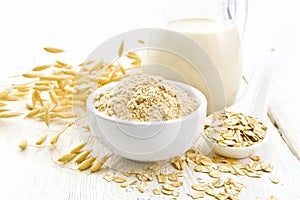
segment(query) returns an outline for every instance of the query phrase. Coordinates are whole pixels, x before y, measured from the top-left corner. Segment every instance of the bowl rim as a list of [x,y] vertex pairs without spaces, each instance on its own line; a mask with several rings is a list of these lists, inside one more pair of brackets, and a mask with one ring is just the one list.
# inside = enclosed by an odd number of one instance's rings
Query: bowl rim
[[[151,121],[147,122],[135,121],[126,120],[113,116],[109,116],[97,110],[94,106],[94,98],[97,93],[104,90],[115,87],[119,82],[112,82],[105,85],[93,91],[88,97],[86,101],[86,105],[87,109],[92,111],[93,113],[106,120],[116,122],[127,125],[133,125],[131,124],[138,125],[155,125],[168,124],[172,124],[187,120],[199,112],[205,112],[207,115],[206,111],[207,107],[207,100],[203,93],[199,90],[192,86],[187,84],[175,81],[170,80],[166,80],[172,83],[184,90],[188,93],[190,94],[191,93],[195,94],[195,98],[200,102],[200,104],[197,109],[192,112],[189,114],[175,119],[163,121]],[[189,88],[189,91],[186,90],[186,88]]]

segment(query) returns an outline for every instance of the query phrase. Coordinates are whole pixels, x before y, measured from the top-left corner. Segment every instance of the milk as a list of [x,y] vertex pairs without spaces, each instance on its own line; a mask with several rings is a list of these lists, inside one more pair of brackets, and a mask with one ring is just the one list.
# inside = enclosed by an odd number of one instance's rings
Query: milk
[[[241,49],[239,37],[236,26],[229,20],[222,22],[200,18],[198,19],[181,19],[167,22],[167,29],[173,30],[184,34],[192,39],[204,48],[214,63],[221,77],[224,87],[226,97],[226,106],[230,106],[234,103],[239,87],[242,74],[242,66]],[[175,55],[165,52],[148,52],[148,59],[154,60],[164,66],[156,66],[142,68],[144,72],[163,76],[164,78],[188,83],[202,91],[208,99],[208,113],[215,111],[212,104],[206,83],[202,76],[188,63]],[[193,54],[198,52],[189,52]]]

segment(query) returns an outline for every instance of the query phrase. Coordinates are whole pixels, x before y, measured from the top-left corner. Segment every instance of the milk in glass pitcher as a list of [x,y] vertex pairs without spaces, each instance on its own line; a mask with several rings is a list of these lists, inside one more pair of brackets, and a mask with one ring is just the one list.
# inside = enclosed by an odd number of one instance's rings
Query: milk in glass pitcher
[[[232,105],[236,98],[239,88],[242,75],[242,62],[241,39],[245,26],[247,15],[247,0],[169,0],[166,6],[163,18],[162,27],[185,35],[193,40],[204,49],[215,65],[223,83],[220,87],[225,91],[225,105],[222,105],[224,107]],[[208,113],[214,112],[221,105],[215,106],[212,103],[206,83],[201,74],[206,72],[200,72],[198,75],[191,71],[191,66],[181,59],[171,54],[157,51],[148,53],[147,58],[158,62],[170,67],[183,77],[177,76],[170,72],[170,69],[152,67],[144,67],[143,72],[164,76],[165,78],[177,81],[182,81],[182,77],[189,83],[203,92],[208,100]],[[197,54],[197,52],[189,52],[192,54]]]

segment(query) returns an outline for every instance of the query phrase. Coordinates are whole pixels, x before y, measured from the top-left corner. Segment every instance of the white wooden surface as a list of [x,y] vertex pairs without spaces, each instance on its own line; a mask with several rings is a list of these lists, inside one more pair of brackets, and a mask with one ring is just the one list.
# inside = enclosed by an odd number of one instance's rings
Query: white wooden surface
[[[300,132],[298,124],[298,113],[300,112],[298,88],[300,84],[299,73],[297,50],[300,44],[298,37],[299,33],[295,25],[300,16],[295,1],[291,0],[283,2],[278,0],[273,1],[269,0],[264,1],[252,0],[250,6],[249,21],[245,38],[245,68],[246,74],[250,74],[253,65],[261,64],[264,60],[264,52],[271,48],[275,48],[281,52],[270,90],[269,103],[272,115],[280,129],[280,133],[270,123],[268,125],[272,133],[271,141],[259,152],[263,159],[273,164],[275,168],[273,174],[266,174],[260,179],[252,179],[245,177],[237,178],[248,186],[240,194],[241,199],[268,199],[271,194],[280,199],[300,199],[300,167],[299,160]],[[46,45],[62,46],[68,49],[74,49],[75,53],[66,58],[77,63],[82,61],[90,50],[111,34],[124,30],[124,27],[111,27],[110,24],[120,23],[120,18],[113,18],[109,22],[102,16],[109,16],[109,10],[113,8],[114,1],[109,6],[102,4],[99,8],[96,2],[90,1],[84,5],[77,4],[71,12],[67,3],[62,4],[58,1],[53,1],[42,4],[37,1],[31,0],[30,2],[20,1],[5,4],[1,2],[0,11],[0,19],[5,21],[0,37],[1,67],[1,79],[14,74],[20,74],[35,65],[50,59],[40,52],[40,48]],[[60,168],[54,165],[47,149],[37,149],[31,148],[21,153],[17,147],[20,140],[27,139],[32,143],[43,133],[52,133],[59,128],[53,127],[49,131],[44,124],[20,118],[6,120],[0,120],[0,199],[132,199],[154,199],[150,191],[144,194],[124,190],[113,184],[103,181],[102,174],[112,170],[107,169],[97,174],[89,175]],[[126,168],[137,167],[141,165],[114,156],[113,161],[109,165],[120,170]],[[79,140],[78,134],[73,135],[71,130],[62,137],[61,148],[68,150],[68,146],[77,144]],[[196,180],[191,172],[187,171],[187,182],[184,193],[189,191],[188,186]],[[269,176],[276,176],[282,181],[276,186],[269,181]],[[88,10],[85,17],[77,14],[84,10]],[[44,13],[50,13],[55,9],[58,14],[53,16]],[[77,23],[69,23],[73,18],[77,20]],[[121,12],[123,6],[118,6],[117,10]],[[103,26],[109,26],[112,28],[103,30]],[[84,27],[89,27],[91,31],[84,31]],[[42,20],[41,24],[37,19],[38,14]],[[101,22],[97,30],[94,25]],[[102,5],[101,11],[103,15],[97,14]],[[180,199],[189,199],[186,195]],[[83,34],[88,38],[79,37]],[[98,38],[102,32],[102,39]],[[94,141],[95,146],[100,145]],[[35,11],[38,13],[29,15]],[[78,28],[82,32],[76,32]],[[54,25],[60,22],[59,26]]]
[[[144,194],[128,189],[122,189],[116,184],[108,183],[102,178],[103,174],[109,172],[114,174],[115,170],[106,169],[98,173],[90,175],[61,168],[53,164],[48,149],[41,149],[29,148],[22,153],[18,148],[18,142],[24,138],[28,139],[29,143],[34,143],[39,136],[46,132],[51,133],[42,122],[32,121],[34,120],[13,119],[11,120],[1,121],[0,150],[1,154],[0,181],[0,199],[136,199],[140,198],[163,199],[170,199],[170,197],[154,197],[150,189],[152,184],[148,185],[149,190]],[[270,130],[272,135],[270,142],[256,153],[262,156],[262,159],[271,163],[274,165],[274,171],[270,174],[264,174],[260,179],[244,177],[234,177],[234,179],[243,182],[247,186],[240,194],[240,199],[268,199],[272,194],[279,199],[295,199],[300,198],[298,187],[300,183],[300,165],[298,160],[293,156],[275,128],[271,124],[267,124]],[[80,142],[80,138],[85,140],[84,136],[77,135],[72,128],[62,136],[58,146],[62,152],[67,152],[70,148]],[[121,172],[142,166],[143,165],[114,156],[112,160],[107,164]],[[196,178],[199,177],[209,180],[208,176],[203,174],[195,173],[189,169],[184,172],[185,176],[185,187],[181,192],[183,195],[178,199],[190,199],[184,194],[190,191],[189,186],[196,182]],[[98,149],[98,152],[101,156],[107,150],[103,148],[99,149],[100,144],[92,139],[88,148]],[[205,153],[210,152],[200,139],[200,145],[196,147]],[[277,185],[271,183],[269,177],[278,177],[281,182]],[[161,163],[165,171],[172,171],[173,167],[167,167],[166,162]],[[57,127],[51,126],[52,131],[58,130]]]

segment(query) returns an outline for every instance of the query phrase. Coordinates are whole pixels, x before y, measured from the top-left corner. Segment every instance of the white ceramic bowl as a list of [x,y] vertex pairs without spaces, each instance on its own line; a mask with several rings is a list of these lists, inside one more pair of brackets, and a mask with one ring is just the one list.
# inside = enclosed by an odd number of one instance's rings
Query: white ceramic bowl
[[87,106],[89,125],[93,134],[97,136],[113,153],[129,159],[146,162],[147,161],[154,161],[165,160],[182,154],[194,145],[203,132],[206,115],[207,103],[205,96],[198,90],[188,85],[177,82],[173,82],[176,86],[180,87],[194,97],[199,100],[200,104],[199,108],[191,114],[177,119],[158,122],[140,122],[123,120],[115,117],[110,117],[105,114],[100,112],[94,108],[94,99],[96,94],[102,90],[109,90],[114,88],[117,83],[110,83],[94,91],[87,99]]
[[256,143],[250,146],[244,147],[231,147],[223,146],[219,144],[215,141],[214,140],[207,137],[206,134],[203,134],[206,141],[210,148],[212,148],[215,153],[221,156],[230,158],[239,159],[246,158],[251,156],[254,155],[257,150],[261,147],[269,140],[270,136],[270,131],[269,133],[268,131],[268,129],[264,138],[261,142]]

